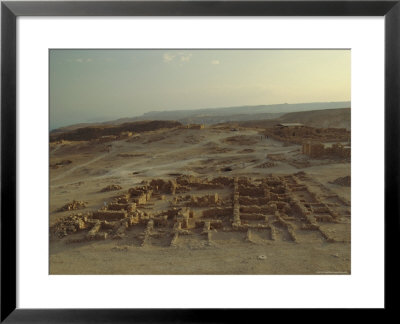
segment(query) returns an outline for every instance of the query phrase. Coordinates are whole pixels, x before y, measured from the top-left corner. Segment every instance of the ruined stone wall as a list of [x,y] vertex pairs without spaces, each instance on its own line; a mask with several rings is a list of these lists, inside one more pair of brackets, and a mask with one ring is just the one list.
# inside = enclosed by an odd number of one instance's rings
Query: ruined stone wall
[[93,211],[92,217],[93,219],[106,220],[110,221],[115,220],[119,220],[127,217],[128,215],[129,214],[125,211],[104,210],[103,210]]
[[346,147],[339,143],[333,144],[332,147],[325,147],[324,144],[316,142],[304,142],[302,145],[302,153],[311,157],[312,158],[320,158],[329,157],[336,158],[334,157],[341,158],[351,158],[351,151],[350,147]]
[[309,156],[313,158],[323,157],[326,153],[325,154],[325,149],[323,144],[318,142],[304,142],[302,146],[302,153]]
[[193,187],[197,189],[198,190],[207,190],[220,189],[224,189],[224,185],[223,184],[213,183],[196,183],[198,184],[193,184]]
[[297,199],[293,199],[292,203],[292,207],[293,211],[299,214],[300,219],[301,219],[305,220],[307,224],[315,224],[315,219],[311,216],[311,212],[298,200]]
[[241,204],[240,209],[240,213],[245,213],[258,214],[267,213],[271,212],[271,208],[267,206],[259,206],[255,205],[249,206],[242,206]]
[[77,210],[86,208],[87,202],[81,201],[77,201],[73,200],[72,202],[68,203],[61,207],[57,210],[58,212],[67,211]]
[[286,228],[288,233],[291,240],[296,242],[297,240],[297,239],[293,225],[283,219],[284,214],[283,216],[279,211],[276,211],[275,214],[275,219],[276,217],[275,223],[277,223]]
[[221,220],[215,220],[207,221],[201,220],[195,222],[195,226],[196,228],[200,228],[203,227],[203,231],[208,231],[212,229],[220,229],[224,226],[223,225]]
[[124,195],[126,194],[122,195],[121,195],[114,197],[114,202],[120,204],[127,204],[129,201],[129,197],[130,199],[129,195]]
[[133,211],[136,207],[136,205],[134,202],[133,204],[129,203],[111,203],[107,205],[107,210],[115,210],[119,211],[120,210],[124,210],[129,212]]
[[191,196],[190,201],[186,204],[187,206],[196,207],[207,207],[215,205],[220,201],[219,197],[220,196],[216,193],[212,195],[198,196]]
[[325,150],[327,155],[337,157],[346,158],[350,158],[351,154],[351,150],[350,147],[346,147],[339,143],[335,143],[337,144],[333,144],[332,147],[326,148]]
[[154,179],[150,182],[150,184],[149,185],[154,192],[160,193],[171,194],[175,194],[176,188],[177,188],[177,184],[176,181],[172,180]]
[[238,190],[240,196],[247,196],[260,197],[264,196],[264,188],[255,186],[249,186],[239,185]]
[[139,186],[141,187],[130,188],[128,191],[130,197],[137,205],[146,204],[147,201],[151,198],[153,190],[146,186]]
[[191,175],[184,175],[177,177],[176,182],[178,185],[189,186],[193,184],[202,183],[202,181],[201,179]]
[[154,217],[158,217],[167,216],[167,219],[173,219],[177,217],[180,211],[180,209],[175,207],[161,212]]
[[191,175],[181,175],[176,180],[177,187],[177,191],[182,192],[186,191],[181,189],[184,188],[189,189],[195,188],[199,190],[203,190],[222,189],[228,184],[232,184],[232,179],[225,177],[219,177],[215,178],[210,181],[206,179],[202,179]]
[[[155,179],[150,182],[142,182],[140,186],[129,189],[127,194],[114,196],[112,201],[100,210],[92,212],[84,217],[80,215],[66,218],[52,229],[61,238],[66,235],[82,230],[86,230],[85,240],[116,239],[121,239],[125,237],[127,228],[139,224],[146,227],[142,235],[136,236],[144,239],[142,244],[150,244],[153,238],[167,235],[172,237],[171,246],[176,246],[180,235],[199,234],[199,230],[193,231],[194,228],[203,228],[202,234],[207,235],[207,242],[211,244],[211,236],[216,229],[224,231],[247,231],[246,238],[251,241],[251,231],[267,231],[273,240],[278,232],[284,240],[288,238],[293,241],[297,241],[292,221],[296,221],[296,226],[300,222],[299,229],[320,231],[322,236],[331,241],[331,237],[320,229],[318,222],[340,222],[338,205],[350,206],[342,202],[337,195],[331,195],[340,202],[328,200],[332,196],[323,192],[319,195],[315,193],[316,182],[310,182],[305,173],[300,172],[293,175],[279,176],[269,175],[261,179],[255,179],[244,177],[221,177],[210,180],[191,177],[181,177],[180,181],[192,189],[200,185],[223,186],[225,195],[228,186],[232,193],[232,200],[229,198],[224,201],[216,194],[176,196],[169,197],[166,206],[170,203],[169,209],[161,211],[153,207],[161,193],[171,189],[171,185],[174,181]],[[135,201],[139,204],[146,204],[154,192],[153,203],[146,206],[136,206]],[[335,150],[340,150],[341,146],[334,146]],[[177,187],[183,186],[177,182]],[[196,207],[191,209],[187,207]]]
[[232,226],[234,229],[241,225],[240,215],[239,188],[239,182],[237,177],[235,177],[234,179],[234,183],[233,202],[233,217]]
[[229,177],[216,177],[218,178],[214,178],[209,182],[211,183],[220,185],[229,186],[233,185],[233,178]]
[[202,212],[202,216],[205,218],[222,217],[227,216],[231,216],[233,212],[233,209],[228,207],[229,208],[216,207],[218,208],[209,209],[205,210]]
[[350,132],[343,128],[317,128],[305,126],[300,127],[279,127],[267,128],[264,133],[270,137],[279,141],[291,143],[296,144],[301,144],[305,141],[333,142],[346,142],[350,140]]
[[266,215],[262,214],[253,213],[249,214],[245,213],[241,213],[240,216],[241,220],[252,220],[252,221],[256,220],[265,221],[266,217]]
[[239,203],[242,205],[263,205],[267,204],[269,200],[265,197],[257,197],[243,196],[239,196]]
[[132,198],[132,199],[137,205],[141,205],[146,204],[147,200],[147,195],[145,194],[140,194],[142,195]]

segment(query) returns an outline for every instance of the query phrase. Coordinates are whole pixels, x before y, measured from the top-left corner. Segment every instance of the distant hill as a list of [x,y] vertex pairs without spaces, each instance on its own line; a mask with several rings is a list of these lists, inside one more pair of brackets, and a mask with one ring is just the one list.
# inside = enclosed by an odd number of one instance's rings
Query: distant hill
[[341,109],[317,110],[312,111],[298,112],[287,113],[275,119],[257,120],[245,121],[237,123],[241,126],[248,127],[261,127],[263,128],[270,127],[278,123],[301,123],[307,126],[323,128],[345,128],[350,131],[351,127],[351,108],[343,108]]
[[118,125],[106,125],[96,126],[82,127],[75,129],[69,129],[63,132],[59,130],[55,132],[50,133],[50,141],[66,140],[73,141],[90,140],[99,138],[103,136],[108,136],[113,135],[117,136],[124,132],[132,132],[139,133],[147,131],[151,131],[166,128],[172,128],[183,125],[181,123],[174,121],[138,121],[140,122],[126,123]]
[[319,103],[282,104],[269,105],[245,106],[199,109],[189,110],[159,111],[154,111],[146,113],[141,116],[132,118],[125,118],[109,122],[106,123],[112,123],[125,122],[137,120],[175,120],[185,124],[192,123],[214,124],[232,121],[236,121],[260,119],[269,119],[276,118],[284,114],[291,112],[297,112],[315,110],[343,108],[350,107],[350,102],[323,102]]
[[53,136],[63,133],[78,129],[80,128],[89,127],[105,126],[105,124],[103,123],[78,123],[80,124],[75,124],[58,128],[50,131],[50,135]]
[[60,128],[52,131],[51,133],[63,132],[88,126],[115,125],[140,121],[151,120],[170,120],[177,121],[184,124],[194,123],[211,124],[223,123],[235,121],[260,120],[275,119],[287,113],[307,111],[335,109],[342,108],[346,108],[352,106],[348,100],[344,102],[326,102],[310,103],[288,104],[263,105],[253,106],[244,106],[217,108],[198,109],[190,110],[158,111],[149,112],[137,117],[128,117],[101,123],[85,124],[78,124]]

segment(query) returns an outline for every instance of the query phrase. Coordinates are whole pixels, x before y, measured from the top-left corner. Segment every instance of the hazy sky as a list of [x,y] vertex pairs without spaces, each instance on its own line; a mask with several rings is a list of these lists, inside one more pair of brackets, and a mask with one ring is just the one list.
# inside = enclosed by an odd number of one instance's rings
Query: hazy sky
[[154,110],[172,110],[269,104],[338,101],[350,101],[350,50],[50,50],[50,128],[85,122],[95,122],[135,116]]

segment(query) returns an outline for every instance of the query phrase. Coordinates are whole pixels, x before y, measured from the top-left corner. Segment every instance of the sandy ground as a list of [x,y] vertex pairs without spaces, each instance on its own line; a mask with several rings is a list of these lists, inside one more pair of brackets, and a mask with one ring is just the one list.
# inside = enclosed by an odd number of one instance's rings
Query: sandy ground
[[[186,129],[173,129],[144,133],[138,137],[100,144],[87,142],[64,142],[60,144],[50,144],[50,164],[67,159],[73,163],[50,170],[50,226],[72,212],[57,212],[58,208],[73,200],[88,201],[87,208],[81,211],[99,209],[116,194],[125,192],[142,181],[156,178],[171,179],[183,174],[201,177],[240,176],[259,178],[269,174],[292,174],[303,170],[307,175],[307,183],[317,191],[334,193],[350,202],[350,188],[328,183],[336,178],[350,175],[350,164],[338,161],[316,160],[308,161],[307,167],[301,167],[306,159],[299,145],[288,145],[259,135],[257,129],[241,129],[235,132],[229,129],[208,128],[200,130]],[[298,242],[292,242],[279,232],[276,241],[270,240],[267,232],[255,231],[253,242],[245,242],[246,233],[236,232],[213,232],[213,246],[206,245],[202,236],[191,235],[181,239],[177,247],[170,247],[162,239],[152,239],[151,243],[142,248],[136,238],[138,232],[143,231],[144,227],[137,226],[127,232],[127,237],[122,240],[108,240],[66,244],[67,238],[50,240],[50,274],[299,274],[350,273],[350,206],[341,224],[326,223],[322,225],[343,243],[328,243],[315,232],[297,230]],[[260,167],[269,160],[267,154],[283,154],[272,167]],[[114,192],[99,192],[102,188],[111,184],[121,185],[122,190]]]

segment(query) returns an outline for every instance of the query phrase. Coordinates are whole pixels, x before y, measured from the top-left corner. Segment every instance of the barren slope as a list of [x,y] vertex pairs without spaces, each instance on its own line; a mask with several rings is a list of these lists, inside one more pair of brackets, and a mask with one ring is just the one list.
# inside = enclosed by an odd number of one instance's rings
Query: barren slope
[[275,119],[261,120],[255,120],[240,122],[238,123],[242,126],[249,127],[270,127],[278,123],[301,123],[307,126],[315,127],[328,128],[345,128],[350,131],[351,127],[351,108],[342,108],[340,109],[318,110],[302,112],[296,112],[288,113]]

